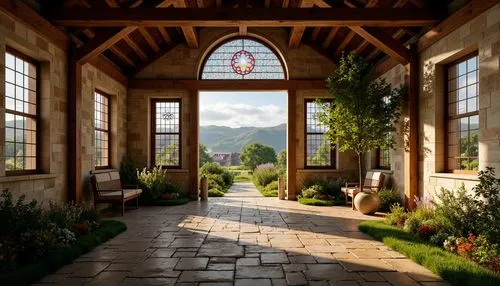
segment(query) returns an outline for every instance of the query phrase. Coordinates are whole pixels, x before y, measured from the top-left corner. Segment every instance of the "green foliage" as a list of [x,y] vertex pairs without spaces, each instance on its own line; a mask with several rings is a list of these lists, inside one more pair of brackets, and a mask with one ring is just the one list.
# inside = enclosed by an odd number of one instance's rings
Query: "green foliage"
[[475,201],[480,209],[481,215],[478,222],[480,233],[483,236],[492,243],[500,244],[500,179],[496,179],[494,169],[488,166],[485,171],[479,171],[479,184],[473,188]]
[[134,162],[131,158],[127,157],[124,157],[121,162],[119,171],[122,184],[129,185],[138,185],[139,181],[137,172],[137,168]]
[[277,158],[277,162],[276,167],[277,165],[278,171],[280,176],[284,176],[286,175],[287,165],[287,156],[286,149],[282,149],[278,154]]
[[[391,133],[395,131],[394,124],[401,114],[398,108],[401,105],[405,88],[391,89],[391,85],[383,80],[375,79],[372,67],[362,58],[352,53],[342,57],[339,65],[326,81],[330,94],[333,98],[334,104],[330,105],[322,104],[319,116],[320,122],[328,127],[326,137],[331,142],[340,142],[338,149],[341,152],[351,150],[358,155],[359,167],[361,171],[361,155],[380,147],[389,148],[395,143]],[[360,174],[360,186],[362,183],[362,175]]]
[[251,181],[251,178],[247,175],[237,175],[236,177],[235,175],[234,181],[237,182],[246,182]]
[[395,204],[402,204],[401,198],[398,191],[394,189],[390,188],[386,188],[384,187],[376,194],[379,196],[381,204],[380,205],[379,211],[385,212],[389,211],[391,206]]
[[277,197],[278,195],[278,181],[272,181],[264,187],[259,188],[259,190],[264,197]]
[[326,195],[334,197],[338,197],[342,195],[341,188],[345,185],[345,181],[341,178],[334,179],[332,178],[326,179],[315,178],[311,179],[306,179],[303,184],[303,190],[314,186],[314,189],[321,195]]
[[17,269],[21,266],[28,264],[56,250],[70,245],[74,243],[75,239],[81,235],[99,227],[100,223],[100,217],[94,210],[90,210],[89,207],[82,207],[71,204],[58,204],[50,203],[48,208],[44,209],[34,200],[26,203],[23,195],[18,200],[14,202],[11,193],[6,190],[1,193],[0,202],[0,273],[8,272]]
[[305,205],[322,206],[329,206],[342,205],[345,203],[344,201],[339,199],[333,200],[324,200],[312,198],[307,198],[303,197],[298,199],[298,202]]
[[167,171],[160,166],[156,166],[151,169],[144,168],[140,171],[137,171],[137,176],[141,184],[145,190],[144,196],[149,198],[151,201],[158,200],[163,193],[165,193],[168,188],[169,183],[167,177]]
[[323,194],[322,191],[322,187],[319,185],[311,185],[311,186],[304,188],[299,195],[299,198],[312,198],[319,199],[319,197]]
[[179,145],[174,143],[162,148],[160,152],[156,154],[155,163],[159,166],[175,166],[179,165]]
[[417,263],[422,265],[440,276],[452,285],[469,286],[474,286],[478,285],[487,286],[500,285],[500,276],[492,271],[475,263],[439,248],[399,228],[387,224],[382,221],[366,221],[360,224],[359,229],[385,244],[395,250],[405,255]]
[[262,186],[266,186],[272,182],[277,181],[279,176],[278,171],[274,164],[270,163],[265,163],[267,164],[262,164],[257,166],[253,172],[253,176],[255,179],[257,185]]
[[253,170],[259,165],[269,163],[277,163],[277,158],[275,150],[271,147],[257,142],[256,143],[252,143],[243,147],[240,156],[241,162],[246,169]]
[[211,189],[215,188],[224,193],[233,185],[234,179],[234,175],[230,171],[214,162],[210,162],[203,165],[200,170],[200,177],[206,177],[208,181],[208,188]]
[[212,188],[208,190],[208,196],[211,197],[220,197],[224,196],[225,193],[216,188]]
[[209,163],[213,162],[213,158],[209,155],[206,145],[202,144],[200,144],[199,147],[199,166],[202,166],[206,164],[207,163]]
[[97,229],[85,235],[80,237],[70,246],[58,248],[39,259],[33,260],[32,264],[23,265],[16,270],[0,274],[0,285],[17,285],[19,286],[30,285],[36,282],[40,279],[61,267],[72,262],[75,259],[88,252],[93,248],[126,230],[126,226],[123,222],[110,220],[105,220]]
[[405,221],[403,229],[408,232],[413,234],[417,234],[419,229],[421,225],[421,220],[415,216],[411,216],[410,214],[410,217]]
[[404,225],[406,220],[408,219],[409,215],[401,205],[397,204],[390,206],[390,212],[385,218],[387,224],[392,225],[402,226]]

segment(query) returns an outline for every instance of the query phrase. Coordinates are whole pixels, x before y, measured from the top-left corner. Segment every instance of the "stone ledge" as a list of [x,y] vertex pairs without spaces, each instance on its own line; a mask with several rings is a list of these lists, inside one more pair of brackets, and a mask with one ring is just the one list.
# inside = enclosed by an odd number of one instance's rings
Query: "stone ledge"
[[348,170],[330,169],[297,169],[296,173],[326,173],[324,172],[333,173],[340,173],[347,172]]
[[57,174],[32,174],[28,175],[10,176],[0,177],[0,183],[10,182],[21,181],[44,180],[43,179],[57,178]]
[[435,173],[435,174],[428,176],[431,178],[442,178],[446,179],[463,180],[475,181],[479,181],[478,176],[476,175],[465,174],[451,173]]
[[369,171],[383,172],[381,173],[388,174],[393,174],[394,172],[393,170],[381,169],[372,169]]

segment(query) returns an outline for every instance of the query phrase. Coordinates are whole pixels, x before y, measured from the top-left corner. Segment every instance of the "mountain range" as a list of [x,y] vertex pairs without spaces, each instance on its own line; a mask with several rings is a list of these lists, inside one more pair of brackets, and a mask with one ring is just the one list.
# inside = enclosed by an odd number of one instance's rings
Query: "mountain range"
[[281,124],[281,125],[270,127],[247,127],[233,128],[225,126],[216,126],[212,125],[208,126],[200,126],[200,143],[206,145],[210,152],[240,152],[243,146],[247,145],[254,142],[258,142],[273,147],[277,153],[286,148],[286,124]]

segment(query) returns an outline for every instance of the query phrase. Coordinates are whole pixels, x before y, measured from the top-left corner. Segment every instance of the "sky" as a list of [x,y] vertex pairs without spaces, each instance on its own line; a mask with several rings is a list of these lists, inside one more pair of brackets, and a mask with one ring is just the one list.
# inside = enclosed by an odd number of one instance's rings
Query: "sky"
[[242,127],[266,127],[275,126],[286,122],[286,101],[287,91],[281,92],[200,92],[200,125],[205,126],[212,125],[227,126],[235,128]]

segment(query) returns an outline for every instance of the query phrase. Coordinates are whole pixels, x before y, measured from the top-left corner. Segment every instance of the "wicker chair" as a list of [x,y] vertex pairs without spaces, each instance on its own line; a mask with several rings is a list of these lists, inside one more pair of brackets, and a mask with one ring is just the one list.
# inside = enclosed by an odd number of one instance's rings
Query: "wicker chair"
[[[383,187],[384,183],[385,176],[382,172],[378,171],[367,171],[363,186],[363,191],[377,192]],[[354,183],[348,182],[345,187],[341,189],[345,195],[346,205],[348,205],[348,201],[350,196],[352,199],[352,209],[355,209],[354,203],[354,199],[356,195],[360,192],[359,182]]]

